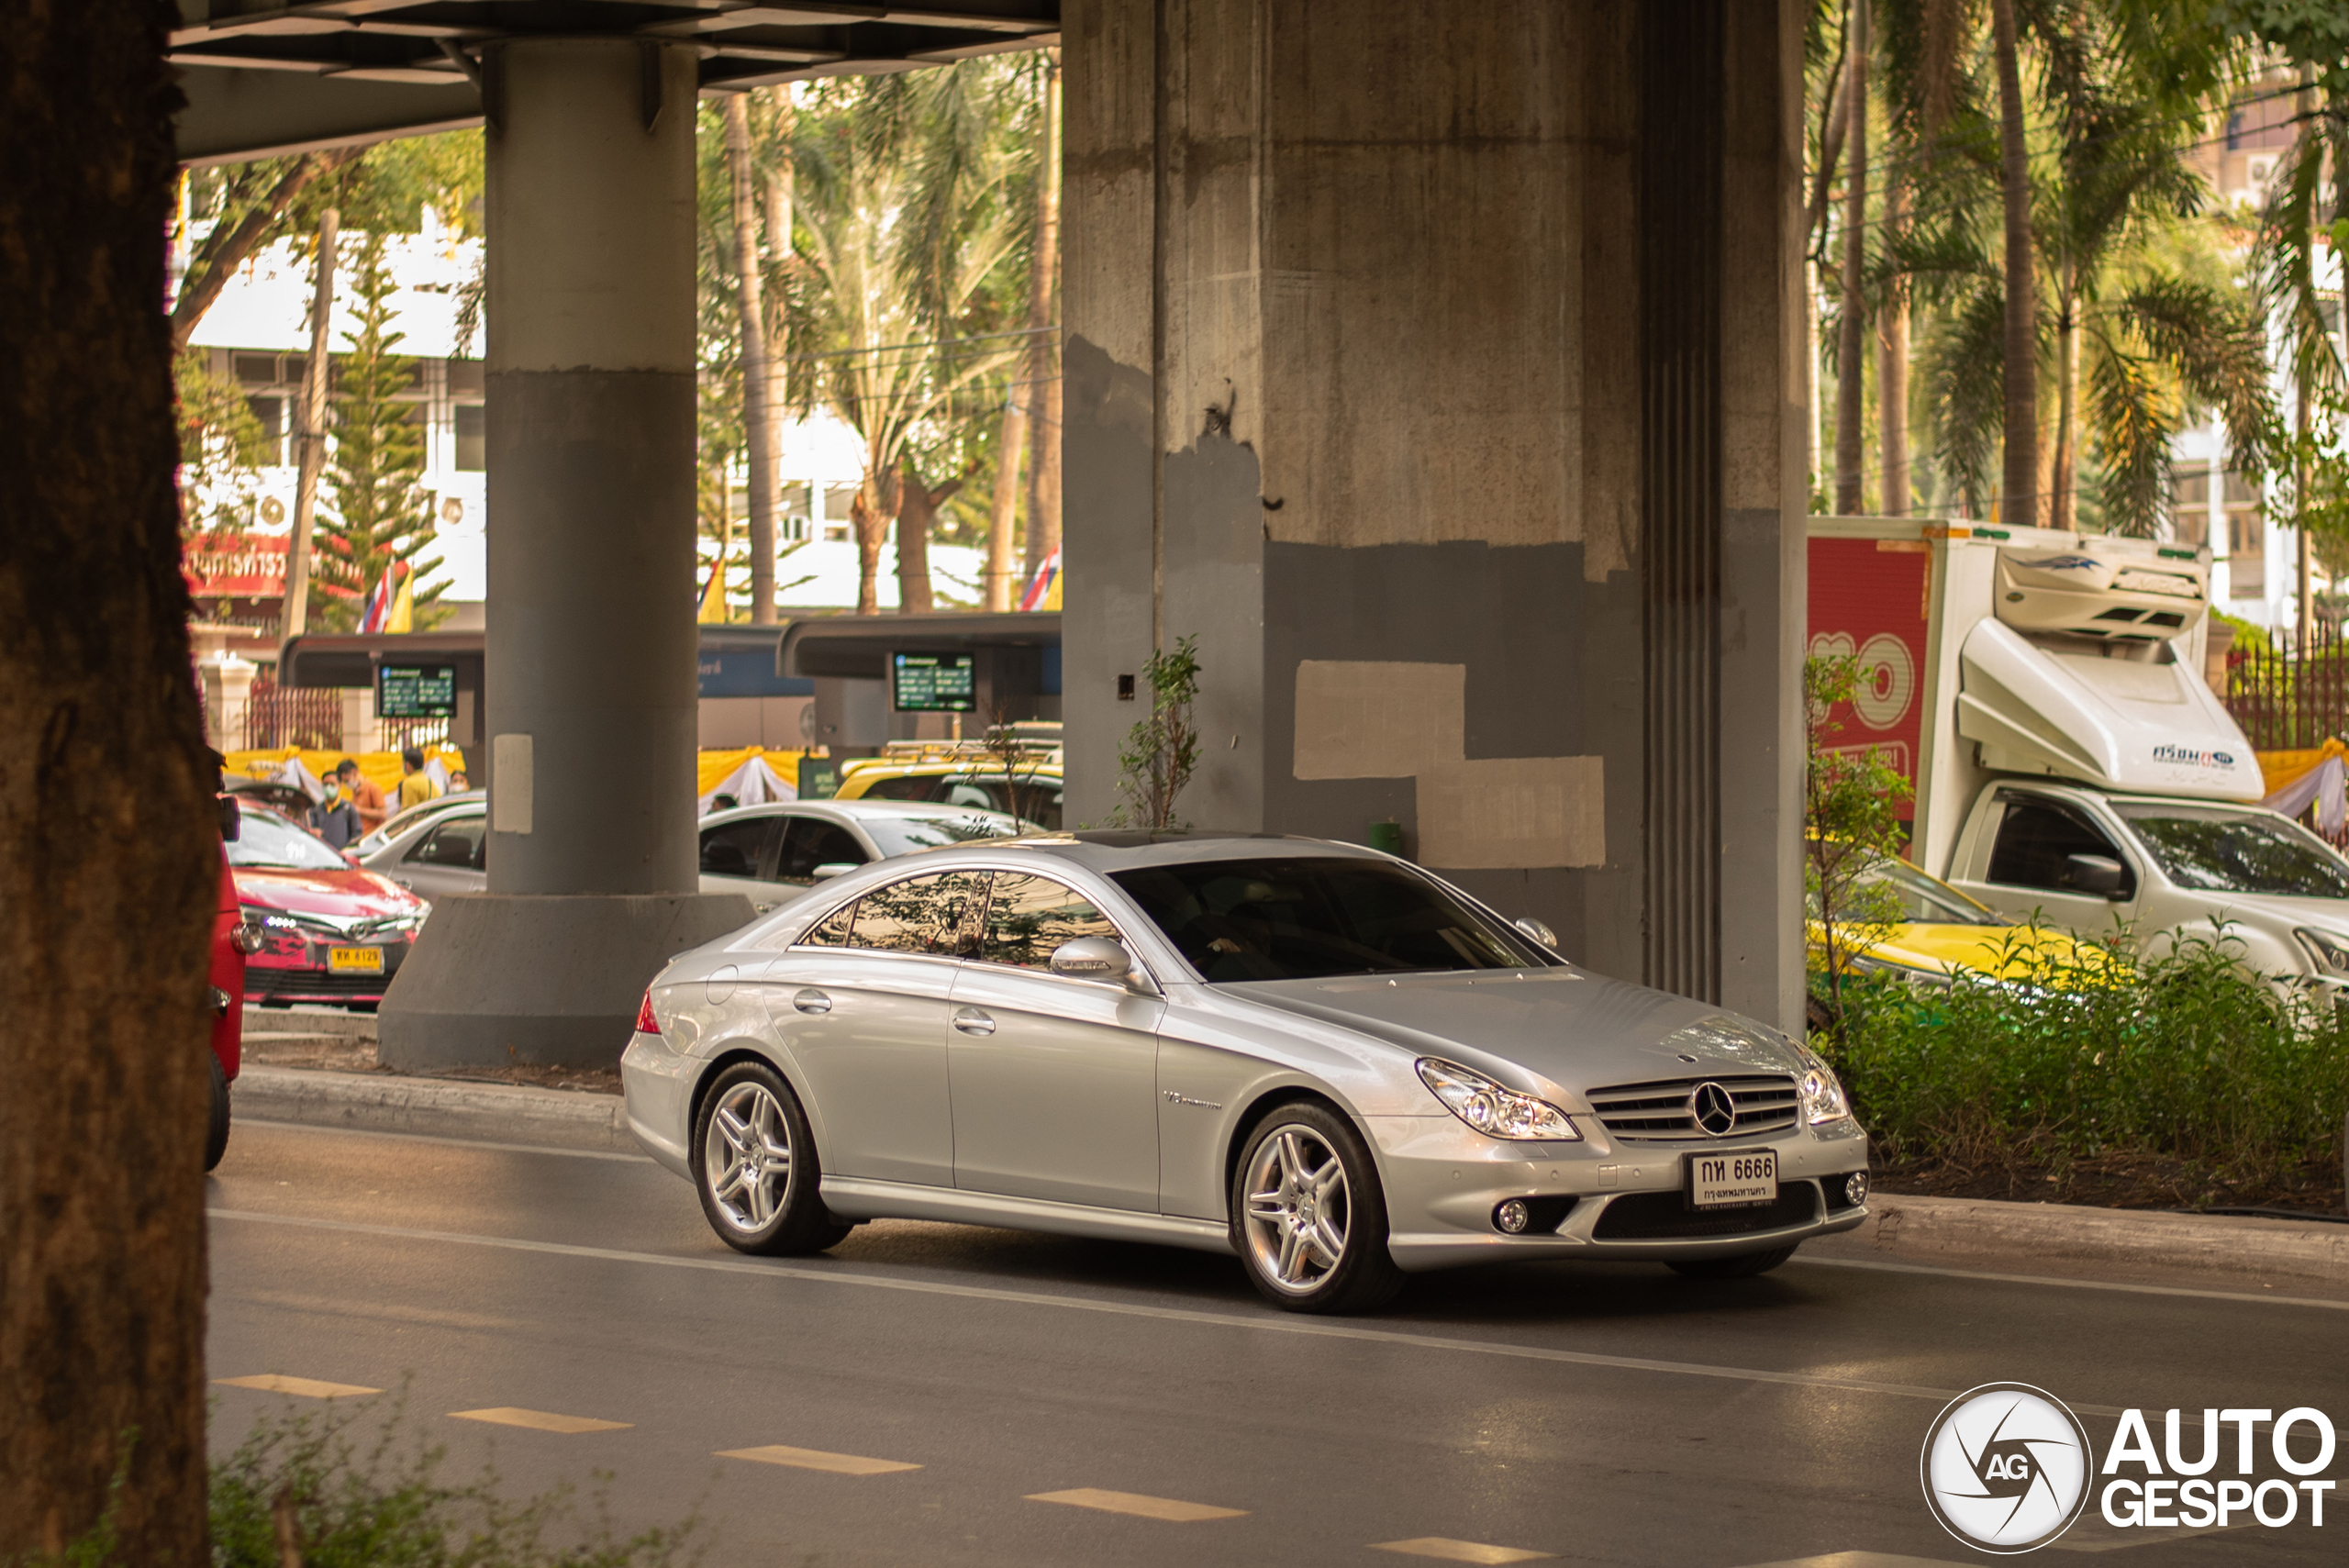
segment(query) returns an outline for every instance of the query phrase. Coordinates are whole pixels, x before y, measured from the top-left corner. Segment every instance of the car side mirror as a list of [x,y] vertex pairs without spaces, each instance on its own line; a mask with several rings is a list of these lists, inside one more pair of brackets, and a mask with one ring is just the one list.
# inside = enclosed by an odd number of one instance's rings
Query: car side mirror
[[1546,923],[1531,917],[1520,917],[1512,922],[1515,929],[1536,942],[1553,951],[1556,950],[1558,945],[1555,932]]
[[813,880],[820,882],[857,870],[857,865],[848,862],[826,862],[814,867],[810,874]]
[[2068,885],[2076,891],[2110,899],[2122,897],[2126,871],[2121,862],[2110,856],[2076,852],[2065,858],[2065,878]]
[[1132,959],[1121,944],[1108,938],[1081,938],[1062,944],[1051,954],[1050,966],[1055,974],[1067,977],[1112,982],[1122,980],[1132,972]]
[[240,813],[238,803],[233,795],[223,793],[215,795],[219,834],[224,841],[237,841],[240,833]]

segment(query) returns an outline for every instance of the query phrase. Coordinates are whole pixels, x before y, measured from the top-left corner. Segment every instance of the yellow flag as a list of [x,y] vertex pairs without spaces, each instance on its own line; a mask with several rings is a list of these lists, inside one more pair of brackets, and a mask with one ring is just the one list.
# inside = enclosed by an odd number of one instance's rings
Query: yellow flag
[[413,568],[402,572],[400,584],[384,629],[389,634],[406,634],[412,632],[414,613],[413,592]]
[[724,624],[727,619],[727,607],[724,583],[725,560],[721,554],[713,562],[706,588],[700,601],[696,621],[702,624]]

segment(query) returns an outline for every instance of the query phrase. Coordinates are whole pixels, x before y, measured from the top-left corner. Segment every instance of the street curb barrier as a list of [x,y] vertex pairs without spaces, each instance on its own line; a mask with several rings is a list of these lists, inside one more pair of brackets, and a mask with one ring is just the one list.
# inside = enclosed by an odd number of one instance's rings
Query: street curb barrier
[[233,1085],[232,1106],[235,1118],[314,1126],[537,1145],[549,1148],[640,1154],[642,1150],[628,1130],[623,1099],[620,1095],[523,1086],[251,1065],[242,1071]]
[[373,1042],[379,1037],[376,1015],[353,1013],[340,1008],[264,1008],[247,1003],[243,1008],[241,1029],[245,1036],[324,1038]]
[[1876,1193],[1869,1197],[1871,1215],[1848,1239],[1883,1255],[1914,1259],[1988,1258],[2017,1264],[2043,1260],[2295,1279],[2349,1285],[2349,1225],[2058,1205],[1940,1198]]

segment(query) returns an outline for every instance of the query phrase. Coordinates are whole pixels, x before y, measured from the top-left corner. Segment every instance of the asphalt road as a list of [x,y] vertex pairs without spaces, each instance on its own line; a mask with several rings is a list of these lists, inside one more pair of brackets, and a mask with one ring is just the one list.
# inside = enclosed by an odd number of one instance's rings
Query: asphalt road
[[[386,1393],[335,1400],[366,1434],[395,1419],[395,1451],[442,1446],[451,1479],[493,1462],[508,1495],[600,1485],[623,1529],[696,1519],[708,1562],[749,1564],[1353,1564],[1531,1560],[1723,1568],[1808,1562],[1844,1568],[1985,1561],[1940,1529],[1920,1498],[1919,1451],[1929,1424],[1951,1395],[1987,1382],[2029,1382],[2071,1403],[2101,1452],[2121,1407],[2166,1407],[2309,1406],[2349,1417],[2349,1312],[2330,1304],[1805,1261],[1753,1282],[1697,1283],[1653,1265],[1527,1264],[1423,1278],[1375,1318],[1305,1319],[1262,1306],[1231,1259],[928,1224],[874,1223],[818,1260],[743,1260],[709,1235],[688,1186],[646,1161],[242,1123],[211,1184],[212,1377],[297,1380]],[[2349,1497],[2338,1497],[2324,1527],[2116,1531],[2090,1511],[2055,1550],[2121,1552],[2149,1566],[2340,1562]],[[313,1396],[223,1383],[214,1390],[213,1444],[225,1454],[265,1415],[322,1408]],[[2349,1479],[2349,1441],[2329,1473]]]

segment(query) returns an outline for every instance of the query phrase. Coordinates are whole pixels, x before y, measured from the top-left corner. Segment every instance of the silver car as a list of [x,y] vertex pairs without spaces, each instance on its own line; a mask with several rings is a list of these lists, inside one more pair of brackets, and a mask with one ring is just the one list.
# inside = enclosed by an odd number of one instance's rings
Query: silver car
[[[917,850],[1018,834],[1024,825],[1004,814],[937,805],[827,800],[765,804],[713,813],[700,819],[698,851],[699,891],[746,893],[762,914],[817,883],[878,860]],[[419,820],[361,861],[363,865],[427,898],[486,890],[486,802],[476,797]]]
[[1810,1237],[1856,1227],[1865,1216],[1868,1142],[1826,1063],[1778,1032],[1710,1006],[1593,974],[1557,957],[1534,922],[1517,926],[1409,863],[1358,847],[1302,839],[1081,831],[934,851],[845,874],[729,936],[677,958],[651,985],[622,1065],[630,1128],[659,1162],[693,1183],[716,1234],[748,1253],[820,1251],[871,1218],[898,1217],[1168,1243],[1237,1254],[1264,1296],[1308,1312],[1369,1308],[1392,1295],[1405,1273],[1511,1258],[1650,1259],[1708,1278],[1761,1273]]

